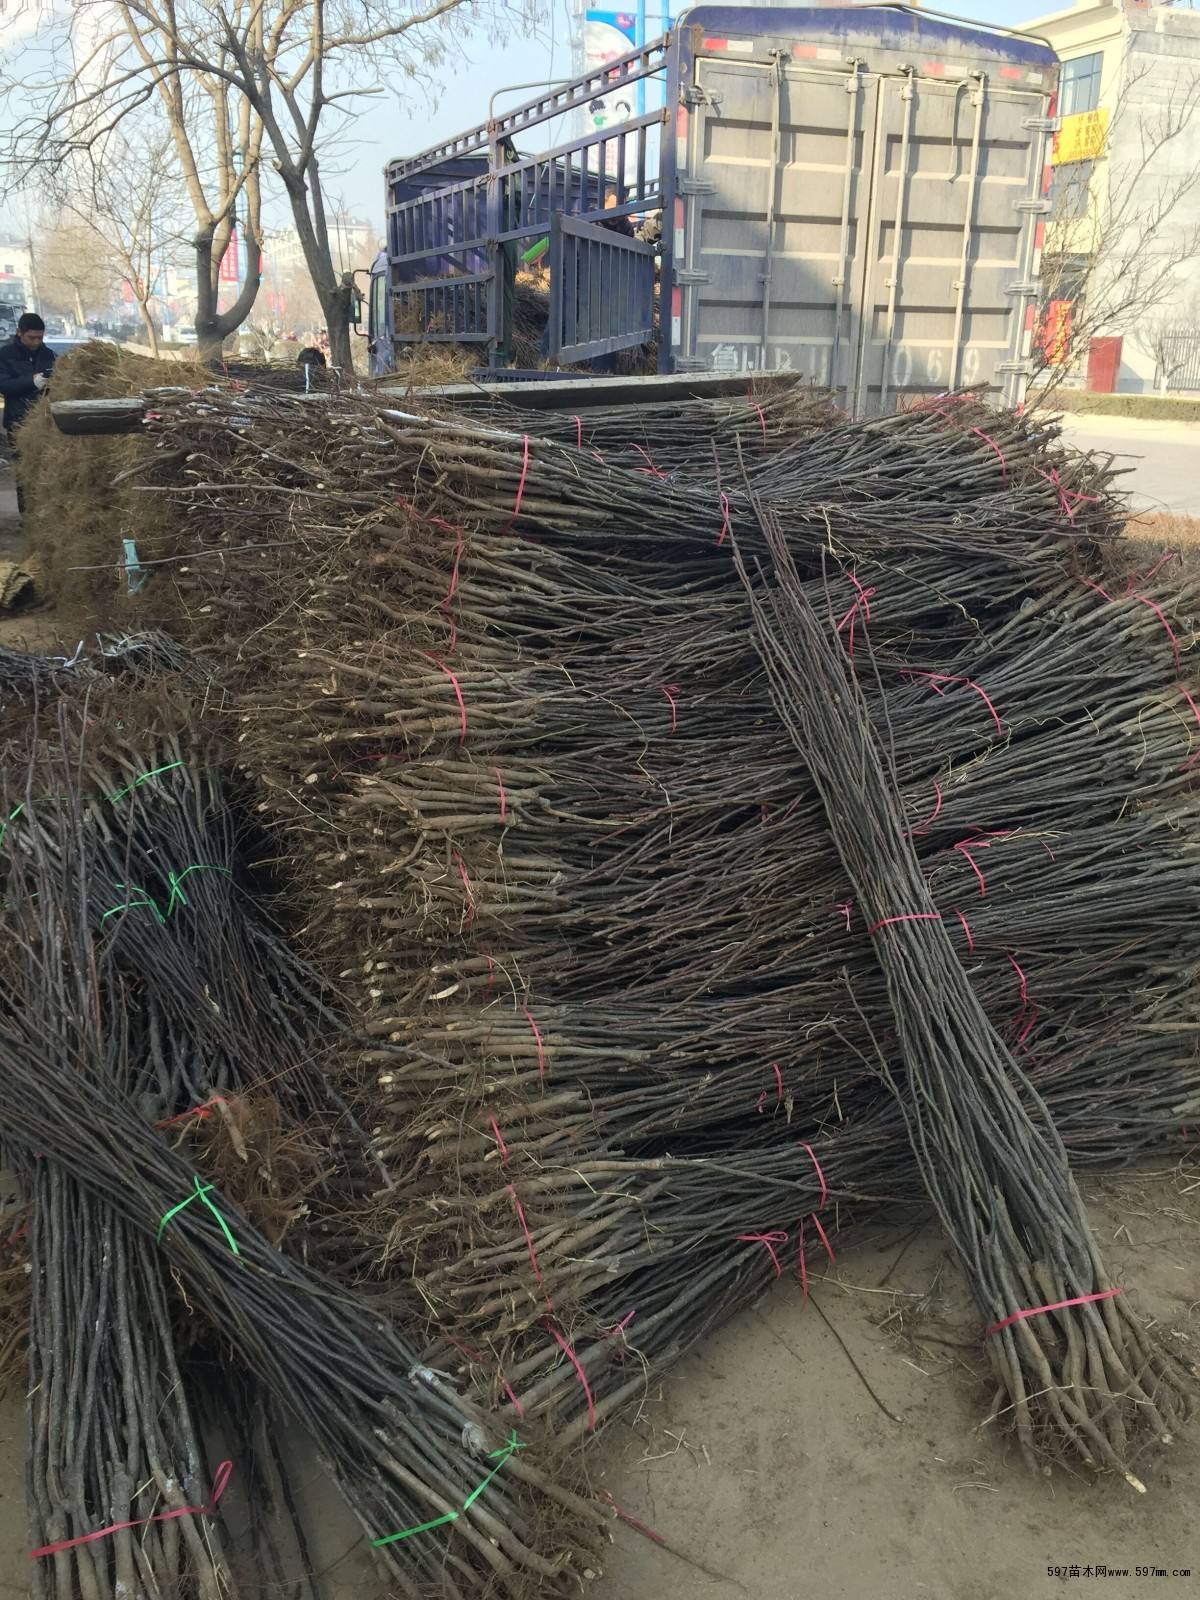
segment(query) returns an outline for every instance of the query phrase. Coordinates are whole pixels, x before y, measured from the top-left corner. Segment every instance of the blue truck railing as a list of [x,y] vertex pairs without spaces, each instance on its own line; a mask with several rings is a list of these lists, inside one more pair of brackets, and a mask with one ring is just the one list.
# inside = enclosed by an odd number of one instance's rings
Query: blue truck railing
[[[665,69],[669,34],[422,154],[388,163],[387,255],[389,328],[372,330],[373,368],[386,370],[392,345],[438,342],[484,346],[491,367],[505,364],[512,344],[512,288],[519,256],[549,240],[552,284],[557,281],[554,262],[587,287],[587,305],[572,305],[557,287],[542,351],[551,362],[590,359],[644,342],[652,334],[654,250],[613,230],[661,206],[661,149],[665,112],[658,111],[600,129],[531,155],[517,152],[512,136]],[[559,219],[594,227],[587,235],[558,228]],[[607,310],[595,298],[604,290]]]
[[548,347],[559,361],[574,363],[594,359],[651,339],[654,325],[655,251],[653,245],[562,214],[553,218],[550,252],[550,314]]
[[[1028,369],[1021,332],[1036,285],[1035,223],[1056,58],[1045,42],[886,2],[874,5],[695,6],[664,36],[417,155],[388,164],[388,247],[372,288],[372,370],[386,371],[397,347],[427,341],[468,344],[492,370],[516,360],[605,364],[619,351],[657,339],[659,372],[790,370],[837,389],[856,410],[885,409],[906,392],[938,392],[951,372],[1015,403]],[[664,79],[664,108],[598,128],[541,150],[520,150],[517,143],[570,110],[625,92],[656,74]],[[549,265],[549,306],[530,319],[530,296],[515,283],[521,260]],[[946,182],[930,182],[948,144],[953,158]]]

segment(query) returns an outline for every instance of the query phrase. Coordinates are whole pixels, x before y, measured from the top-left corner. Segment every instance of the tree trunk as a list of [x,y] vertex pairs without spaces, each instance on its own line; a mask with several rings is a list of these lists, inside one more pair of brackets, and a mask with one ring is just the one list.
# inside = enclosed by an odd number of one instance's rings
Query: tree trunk
[[152,357],[158,358],[159,352],[158,332],[147,303],[139,300],[138,305],[139,311],[146,333]]
[[214,230],[209,228],[199,231],[193,241],[196,263],[197,302],[195,318],[198,360],[207,365],[214,365],[220,360],[223,337],[217,325],[217,298],[213,287],[212,256]]
[[78,329],[83,329],[85,322],[85,313],[80,290],[77,285],[74,289],[74,299],[76,315],[76,324]]
[[213,271],[214,229],[207,229],[197,234],[194,240],[197,276],[197,303],[196,322],[198,357],[205,365],[217,365],[221,359],[224,340],[245,322],[254,305],[261,282],[261,247],[251,231],[246,228],[247,270],[242,289],[233,305],[222,312],[218,311],[217,273]]
[[354,371],[351,326],[351,315],[353,291],[349,281],[338,285],[332,297],[321,296],[330,348],[329,361],[331,366],[340,370],[345,378],[351,377]]
[[274,129],[270,128],[277,155],[276,168],[287,192],[306,264],[325,318],[330,347],[330,364],[340,369],[345,379],[352,378],[354,370],[350,330],[351,280],[339,282],[332,260],[314,161],[310,167],[311,185],[284,161],[291,161],[286,144],[276,138]]

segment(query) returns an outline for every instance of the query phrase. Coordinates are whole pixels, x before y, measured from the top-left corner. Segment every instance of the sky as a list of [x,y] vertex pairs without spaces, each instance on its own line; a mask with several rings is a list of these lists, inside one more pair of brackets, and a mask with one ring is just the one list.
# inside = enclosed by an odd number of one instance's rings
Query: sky
[[[353,128],[354,147],[339,158],[340,172],[331,187],[344,198],[348,211],[382,227],[384,201],[382,172],[386,161],[400,155],[410,155],[487,119],[489,96],[504,86],[535,81],[556,81],[572,74],[571,20],[564,0],[553,0],[550,21],[539,30],[539,37],[518,39],[506,48],[494,48],[484,36],[467,36],[462,55],[433,104],[423,90],[407,87],[403,98],[389,94],[366,102]],[[944,0],[946,10],[961,19],[1013,27],[1071,3],[1066,0],[995,0]],[[501,97],[499,107],[518,105],[538,91],[528,90]],[[566,127],[545,142],[571,137]],[[597,0],[602,7],[616,9],[618,0]],[[646,0],[652,15],[655,0]]]
[[[387,161],[399,155],[410,155],[487,119],[490,98],[499,90],[516,85],[561,81],[573,74],[572,23],[568,0],[548,0],[550,10],[536,31],[524,31],[506,44],[497,44],[482,31],[453,36],[453,60],[439,71],[440,87],[429,88],[411,80],[353,102],[355,115],[342,121],[343,134],[323,162],[326,197],[330,206],[372,223],[382,234],[385,210],[383,170]],[[1012,27],[1054,9],[1054,0],[943,0],[948,12],[965,19]],[[6,46],[15,43],[20,35],[36,33],[39,17],[53,10],[57,0],[0,0],[0,21]],[[278,197],[267,205],[267,226],[279,226],[291,221],[286,205]],[[652,31],[664,5],[678,15],[682,0],[646,0]],[[518,105],[538,92],[528,88],[497,97],[499,107]],[[548,145],[571,136],[571,126],[560,122],[540,143]],[[617,9],[619,0],[596,0],[601,9]],[[535,149],[532,135],[525,148]]]

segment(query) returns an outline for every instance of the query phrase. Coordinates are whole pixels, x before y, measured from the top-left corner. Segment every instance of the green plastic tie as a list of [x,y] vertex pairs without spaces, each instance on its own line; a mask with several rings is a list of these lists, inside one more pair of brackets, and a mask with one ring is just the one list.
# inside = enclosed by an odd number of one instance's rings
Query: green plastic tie
[[[468,1510],[484,1491],[513,1453],[526,1447],[513,1430],[508,1441],[496,1450],[489,1453],[488,1460],[496,1460],[496,1465],[470,1493],[464,1502],[461,1511]],[[457,1520],[460,1515],[460,1511],[451,1511],[435,1519],[372,1541],[372,1547],[376,1548],[388,1545]]]
[[167,878],[170,894],[165,913],[160,910],[156,902],[149,892],[137,885],[117,885],[117,887],[128,887],[143,898],[129,900],[104,912],[100,918],[101,927],[110,916],[131,909],[147,908],[153,911],[160,925],[164,925],[177,903],[186,906],[190,903],[180,885],[190,873],[201,871],[216,871],[233,877],[232,869],[215,864],[196,863],[189,866],[177,875],[174,871],[168,871]]
[[457,1520],[459,1513],[454,1510],[433,1520],[372,1541],[372,1546],[377,1548],[388,1545]]
[[25,804],[21,803],[15,808],[7,819],[0,822],[0,845],[2,845],[7,828],[25,809]]
[[115,803],[152,778],[161,774],[185,766],[184,761],[180,759],[151,770],[141,775],[130,784],[107,796],[110,803]]
[[152,910],[160,925],[165,924],[166,918],[160,910],[154,898],[145,890],[135,885],[117,885],[131,888],[140,899],[130,899],[119,905],[110,908],[101,915],[100,922],[101,928],[109,917],[133,909],[147,908]]
[[209,1209],[217,1221],[233,1254],[240,1255],[236,1241],[224,1218],[216,1206],[207,1196],[214,1187],[211,1183],[201,1184],[199,1176],[194,1174],[195,1190],[167,1212],[160,1221],[155,1243],[161,1242],[163,1233],[170,1221],[180,1212],[198,1198]]
[[169,917],[177,899],[184,906],[190,904],[180,885],[189,874],[199,871],[216,871],[232,877],[231,869],[218,865],[198,863],[189,866],[181,873],[177,875],[172,871],[168,871],[168,884],[171,891],[166,913]]

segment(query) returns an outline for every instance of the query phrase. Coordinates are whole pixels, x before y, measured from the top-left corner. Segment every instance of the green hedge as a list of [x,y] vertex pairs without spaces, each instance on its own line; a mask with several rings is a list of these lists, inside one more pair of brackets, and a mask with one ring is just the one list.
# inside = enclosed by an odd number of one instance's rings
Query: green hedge
[[1031,390],[1028,399],[1029,405],[1044,404],[1046,409],[1074,414],[1084,414],[1186,422],[1200,422],[1200,398],[1180,398],[1151,394],[1106,394],[1058,388],[1040,402],[1037,390]]

